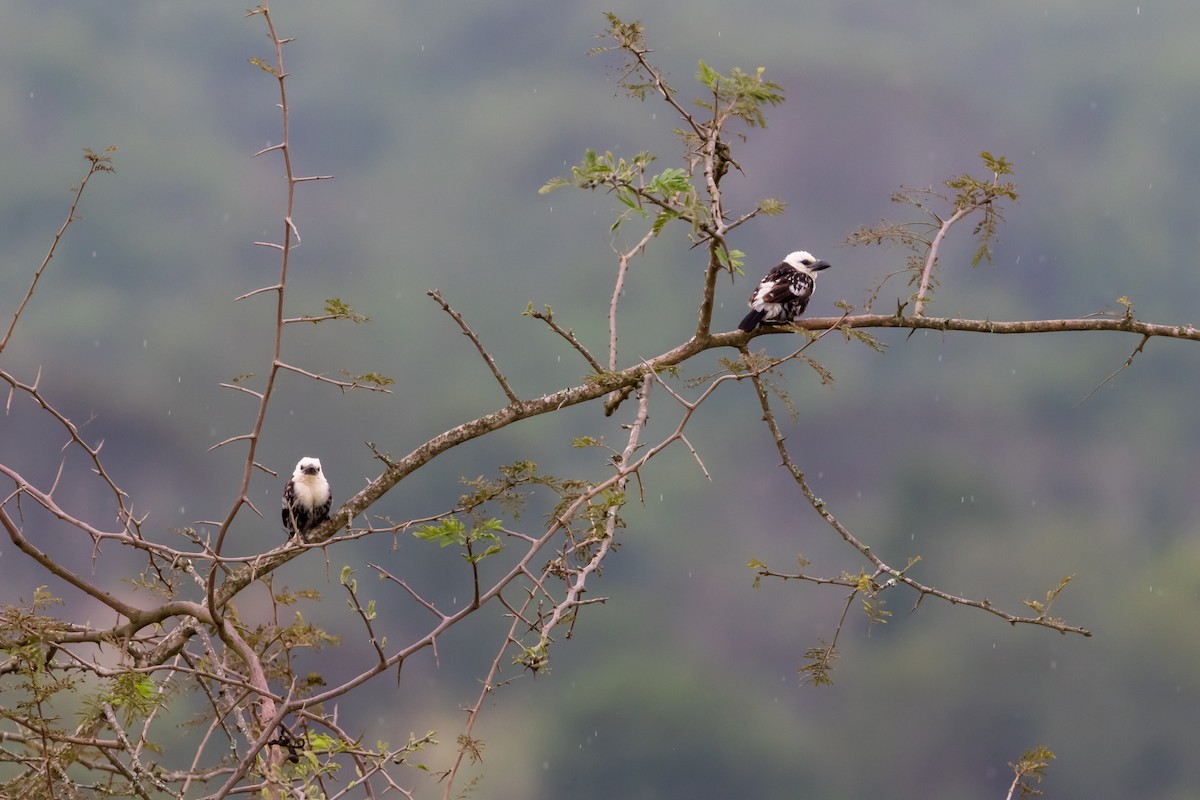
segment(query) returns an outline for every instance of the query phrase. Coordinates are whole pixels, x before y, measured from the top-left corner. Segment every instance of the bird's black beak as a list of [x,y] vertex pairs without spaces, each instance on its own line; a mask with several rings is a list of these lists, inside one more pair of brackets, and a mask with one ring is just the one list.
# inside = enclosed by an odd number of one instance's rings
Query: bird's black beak
[[819,260],[809,268],[814,271],[820,271],[829,268],[831,265],[827,261]]
[[303,472],[308,475],[314,475],[318,474],[318,468],[314,466],[311,466],[304,468]]

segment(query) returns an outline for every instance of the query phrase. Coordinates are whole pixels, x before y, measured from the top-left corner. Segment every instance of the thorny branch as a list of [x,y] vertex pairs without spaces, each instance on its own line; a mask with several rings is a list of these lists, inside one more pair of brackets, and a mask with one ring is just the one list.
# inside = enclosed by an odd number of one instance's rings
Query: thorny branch
[[93,176],[101,172],[113,172],[112,154],[116,151],[115,147],[109,146],[103,155],[97,154],[89,149],[85,149],[85,157],[89,163],[89,169],[80,183],[75,189],[72,201],[66,218],[53,238],[52,242],[42,262],[35,272],[32,282],[17,308],[9,325],[0,343],[0,354],[5,350],[13,334],[15,328],[33,294],[43,274],[54,256],[59,245],[71,224],[78,219],[77,210],[84,191]]
[[[887,581],[882,584],[872,583],[872,591],[879,592],[901,583],[918,592],[915,607],[927,596],[932,596],[956,605],[962,605],[988,612],[1012,624],[1026,624],[1047,627],[1063,633],[1074,633],[1089,637],[1093,634],[1085,628],[1068,625],[1061,620],[1043,615],[1032,617],[1014,615],[997,608],[987,599],[978,600],[952,594],[917,581],[901,570],[886,563],[874,550],[843,525],[829,510],[826,503],[813,492],[803,473],[792,458],[771,407],[768,392],[759,374],[753,374],[751,378],[763,411],[763,417],[782,460],[782,465],[792,477],[805,498],[821,518],[877,569],[877,576],[888,575]],[[803,573],[785,576],[768,570],[760,573],[765,576],[786,577],[802,580],[810,579]],[[853,587],[857,585],[848,580],[828,579],[823,582]]]
[[520,400],[504,376],[500,371],[494,359],[484,346],[473,330],[467,325],[462,316],[447,303],[439,291],[433,289],[426,294],[436,301],[443,309],[459,326],[463,334],[470,339],[510,402],[516,403]]
[[532,318],[542,320],[557,334],[569,343],[574,349],[578,351],[596,374],[602,374],[606,371],[591,353],[579,340],[573,331],[563,328],[554,321],[552,310],[547,306],[545,312],[534,309],[531,302],[524,314]]
[[[704,196],[651,194],[643,183],[630,187],[641,200],[663,214],[629,251],[619,252],[616,284],[609,305],[609,365],[605,369],[576,336],[546,313],[532,312],[585,358],[591,373],[574,385],[524,401],[503,376],[481,340],[436,291],[430,293],[472,341],[506,396],[506,405],[435,435],[400,458],[380,457],[384,468],[305,543],[294,543],[251,557],[222,557],[223,540],[243,506],[255,510],[249,498],[250,474],[267,468],[254,459],[278,375],[285,371],[344,389],[357,387],[356,381],[336,381],[285,362],[281,358],[282,331],[287,323],[339,317],[284,317],[289,261],[299,234],[293,215],[295,187],[327,176],[296,177],[291,162],[282,39],[265,4],[250,12],[266,21],[274,52],[272,63],[253,62],[279,82],[282,141],[259,152],[280,152],[288,191],[280,242],[258,242],[281,256],[277,281],[244,294],[239,299],[274,294],[274,349],[263,387],[223,384],[257,403],[251,429],[220,444],[247,443],[247,452],[238,492],[211,545],[191,528],[178,534],[192,546],[185,549],[147,540],[130,502],[74,423],[52,405],[39,388],[0,371],[9,388],[8,411],[15,395],[27,396],[59,425],[115,499],[117,523],[111,530],[62,507],[56,493],[62,468],[47,489],[37,487],[17,470],[0,464],[0,472],[15,488],[0,500],[0,527],[20,553],[82,597],[108,608],[107,620],[93,624],[63,622],[46,613],[46,598],[3,611],[5,661],[0,664],[0,677],[20,679],[35,689],[82,674],[107,686],[132,677],[138,681],[121,698],[148,701],[142,726],[121,724],[116,703],[108,698],[87,722],[66,731],[8,710],[0,714],[17,729],[0,731],[0,742],[16,742],[33,754],[9,759],[35,771],[50,795],[68,797],[80,787],[60,760],[76,752],[85,768],[128,781],[131,793],[184,795],[197,784],[219,784],[212,798],[253,791],[281,797],[290,779],[277,732],[289,718],[331,732],[359,773],[335,794],[314,778],[325,796],[343,796],[354,787],[373,797],[372,777],[403,796],[413,796],[392,777],[393,760],[433,742],[432,735],[374,752],[363,748],[337,719],[336,701],[388,671],[428,647],[437,655],[438,640],[493,600],[512,620],[488,669],[444,785],[447,798],[463,764],[479,752],[473,733],[482,709],[497,688],[506,657],[517,650],[516,662],[530,670],[543,668],[555,638],[570,638],[582,608],[605,598],[587,596],[616,543],[630,477],[641,483],[648,462],[676,442],[686,446],[705,478],[709,472],[685,433],[699,407],[726,383],[752,380],[783,463],[813,510],[872,566],[869,576],[827,578],[762,569],[759,575],[848,587],[847,610],[855,598],[905,585],[918,594],[983,610],[1014,624],[1033,624],[1088,636],[1090,632],[1044,616],[1022,617],[918,582],[885,561],[841,523],[814,493],[788,451],[773,415],[762,376],[796,359],[830,332],[890,328],[1006,334],[1109,330],[1142,337],[1126,366],[1152,337],[1200,340],[1194,327],[1151,324],[1125,315],[1007,322],[927,317],[923,308],[940,239],[935,239],[921,276],[914,315],[863,314],[804,319],[796,327],[712,333],[718,275],[737,271],[725,237],[763,208],[728,219],[719,184],[734,160],[722,135],[742,100],[714,83],[708,120],[688,109],[650,61],[639,30],[629,29],[627,49],[653,89],[683,120],[690,178],[700,169]],[[472,563],[472,603],[449,614],[410,586],[403,575],[370,565],[421,608],[427,629],[399,645],[387,646],[374,629],[371,609],[350,586],[351,610],[362,623],[371,647],[366,663],[349,662],[350,678],[300,687],[292,653],[321,637],[307,622],[287,626],[279,613],[264,634],[240,619],[233,601],[245,590],[313,547],[335,547],[375,534],[398,534],[422,522],[444,518],[446,513],[379,527],[369,523],[333,539],[404,479],[453,448],[542,414],[636,392],[640,395],[624,448],[612,462],[612,474],[573,495],[544,529],[531,533],[503,530],[518,547],[503,571],[482,574]],[[694,239],[708,248],[696,328],[686,342],[620,369],[617,354],[617,309],[631,276],[630,261],[642,255],[664,221],[690,224]],[[113,544],[136,550],[149,566],[136,581],[138,606],[43,550],[45,539],[27,536],[24,502],[91,541],[95,553]],[[151,727],[179,684],[187,684],[204,701],[207,720],[190,766],[177,772],[155,771],[142,757],[153,737]],[[664,375],[707,351],[724,348],[742,351],[746,368],[709,377],[696,399],[688,400]],[[748,358],[747,344],[758,335],[786,335],[798,329],[816,333],[789,355],[765,362]],[[0,343],[1,354],[72,220],[88,178],[107,163],[99,156],[76,193],[69,213]],[[679,410],[675,429],[646,448],[651,388],[658,385]],[[99,738],[101,721],[106,721],[116,738]],[[299,598],[278,599],[271,589],[275,611]],[[202,601],[176,597],[189,587]]]

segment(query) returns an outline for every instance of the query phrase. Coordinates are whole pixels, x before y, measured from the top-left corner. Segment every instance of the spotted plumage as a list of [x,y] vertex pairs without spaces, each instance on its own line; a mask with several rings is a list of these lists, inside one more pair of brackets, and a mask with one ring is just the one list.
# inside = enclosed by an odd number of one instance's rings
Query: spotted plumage
[[329,518],[332,500],[329,485],[323,473],[319,458],[305,457],[298,462],[291,478],[285,486],[282,501],[282,522],[289,539],[297,535],[306,540],[307,533]]
[[759,324],[786,324],[798,320],[806,309],[815,289],[815,273],[828,268],[831,264],[816,259],[807,251],[797,251],[789,254],[783,261],[764,276],[750,297],[748,305],[751,309],[738,326],[741,331],[752,332]]

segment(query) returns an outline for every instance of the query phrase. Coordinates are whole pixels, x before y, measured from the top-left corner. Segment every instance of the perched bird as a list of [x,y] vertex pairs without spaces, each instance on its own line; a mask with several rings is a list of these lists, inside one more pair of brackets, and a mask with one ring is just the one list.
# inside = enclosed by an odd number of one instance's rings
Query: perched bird
[[282,499],[282,522],[289,539],[298,534],[303,540],[310,531],[329,518],[332,498],[329,485],[323,473],[320,460],[312,457],[302,457],[296,466],[292,476],[285,486]]
[[749,304],[751,310],[738,326],[741,331],[751,332],[760,324],[787,324],[798,320],[805,310],[814,291],[816,272],[828,268],[831,264],[816,259],[806,251],[797,251],[789,254],[783,261],[764,276],[750,297]]

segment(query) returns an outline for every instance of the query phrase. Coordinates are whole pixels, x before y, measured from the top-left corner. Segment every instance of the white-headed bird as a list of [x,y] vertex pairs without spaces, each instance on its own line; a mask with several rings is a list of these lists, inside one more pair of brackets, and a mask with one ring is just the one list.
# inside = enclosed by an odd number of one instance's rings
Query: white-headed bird
[[749,305],[751,309],[738,326],[741,331],[751,332],[760,324],[787,324],[798,320],[805,310],[814,292],[816,272],[826,269],[831,265],[827,262],[818,260],[806,251],[795,251],[786,256],[784,260],[765,275],[749,298]]
[[332,500],[329,484],[323,473],[320,460],[312,457],[302,457],[296,466],[292,476],[285,486],[282,499],[282,522],[289,539],[298,535],[305,541],[307,533],[329,518]]

